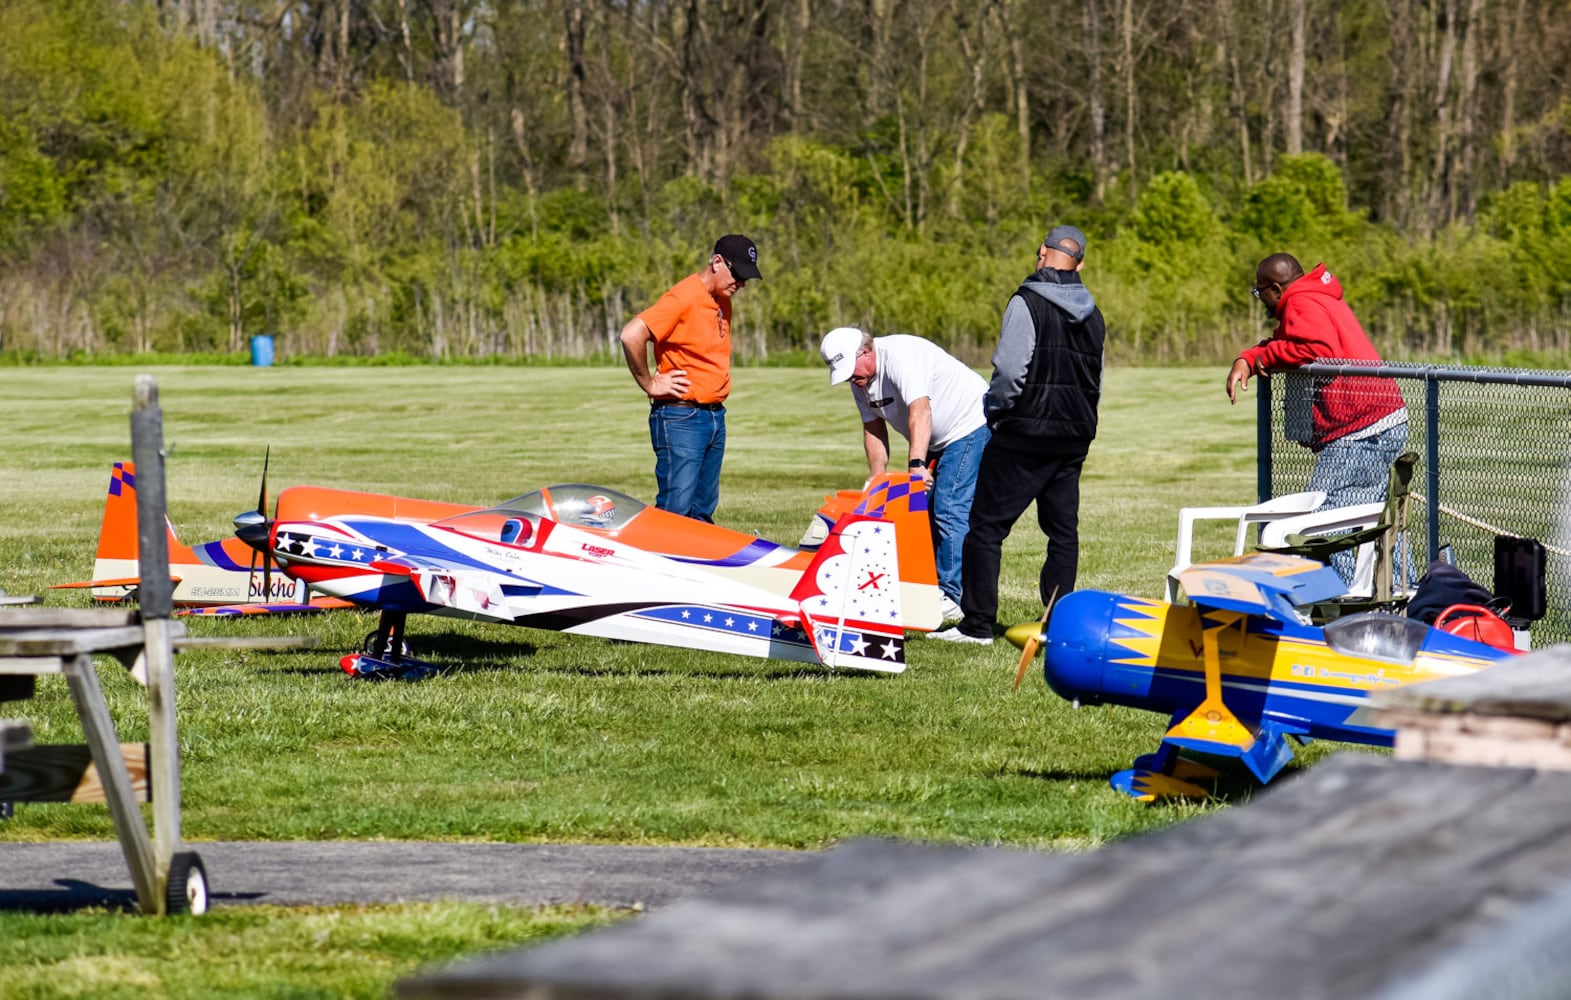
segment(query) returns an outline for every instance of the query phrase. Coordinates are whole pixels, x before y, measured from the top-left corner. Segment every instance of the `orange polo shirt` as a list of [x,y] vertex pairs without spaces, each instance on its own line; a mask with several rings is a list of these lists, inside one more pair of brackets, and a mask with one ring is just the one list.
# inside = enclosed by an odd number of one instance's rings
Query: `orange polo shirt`
[[685,369],[691,388],[683,398],[702,403],[723,402],[729,394],[731,345],[731,301],[713,297],[703,285],[700,275],[695,273],[679,282],[639,316],[653,333],[657,373]]

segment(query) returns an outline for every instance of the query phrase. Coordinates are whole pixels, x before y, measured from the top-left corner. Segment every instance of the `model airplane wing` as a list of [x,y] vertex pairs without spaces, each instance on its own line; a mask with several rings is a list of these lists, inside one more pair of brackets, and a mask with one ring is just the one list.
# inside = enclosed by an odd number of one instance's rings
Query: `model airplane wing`
[[224,605],[186,608],[175,612],[176,617],[193,616],[233,616],[283,614],[308,614],[336,610],[352,609],[357,606],[349,601],[334,597],[317,596],[306,603],[282,602]]
[[1252,553],[1189,567],[1179,574],[1179,582],[1191,602],[1201,607],[1252,614],[1262,614],[1286,621],[1300,620],[1296,608],[1342,596],[1347,586],[1332,569],[1312,560],[1300,557],[1269,553]]

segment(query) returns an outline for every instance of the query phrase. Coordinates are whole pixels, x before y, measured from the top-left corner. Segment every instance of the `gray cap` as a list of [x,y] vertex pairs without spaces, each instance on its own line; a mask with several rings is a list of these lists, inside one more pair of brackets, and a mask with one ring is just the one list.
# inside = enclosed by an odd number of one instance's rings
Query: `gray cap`
[[[1079,261],[1083,260],[1087,244],[1086,238],[1083,232],[1076,227],[1068,225],[1057,225],[1049,232],[1043,242],[1044,245],[1063,253]],[[1059,244],[1066,240],[1072,241],[1079,251],[1068,250]]]

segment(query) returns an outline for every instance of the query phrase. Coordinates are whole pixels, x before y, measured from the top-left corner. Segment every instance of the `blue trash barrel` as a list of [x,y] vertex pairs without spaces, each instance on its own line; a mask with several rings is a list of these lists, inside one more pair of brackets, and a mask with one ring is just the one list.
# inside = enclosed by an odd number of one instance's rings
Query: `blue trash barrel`
[[251,362],[253,366],[264,367],[273,365],[274,355],[274,344],[272,335],[255,335],[250,338]]

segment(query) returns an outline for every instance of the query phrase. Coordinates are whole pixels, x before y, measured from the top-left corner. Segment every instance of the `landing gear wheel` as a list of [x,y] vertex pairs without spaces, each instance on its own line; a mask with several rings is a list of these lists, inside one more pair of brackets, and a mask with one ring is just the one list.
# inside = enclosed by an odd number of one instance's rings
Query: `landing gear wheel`
[[378,638],[379,633],[376,629],[366,635],[362,643],[361,651],[366,654],[381,659],[410,657],[411,650],[401,635],[391,638],[388,644],[392,648],[383,650],[379,648]]
[[198,915],[206,913],[209,907],[209,885],[205,868],[198,854],[194,852],[181,852],[173,855],[169,870],[165,896],[166,914],[171,915],[185,914]]

